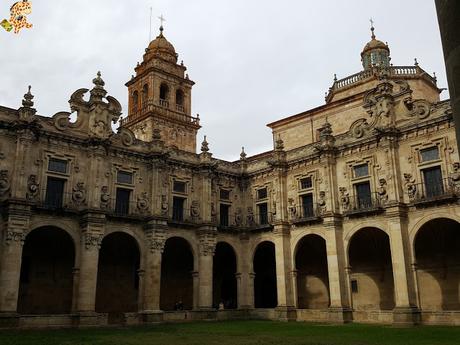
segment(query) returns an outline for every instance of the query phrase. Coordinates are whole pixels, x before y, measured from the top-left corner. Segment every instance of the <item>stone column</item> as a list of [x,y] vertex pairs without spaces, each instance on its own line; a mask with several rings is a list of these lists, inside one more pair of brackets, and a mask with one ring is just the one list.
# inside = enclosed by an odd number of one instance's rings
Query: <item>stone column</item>
[[198,310],[199,291],[199,273],[200,272],[196,271],[191,272],[191,273],[193,280],[193,310]]
[[23,245],[25,239],[25,235],[29,228],[30,210],[28,206],[16,204],[10,204],[3,227],[1,235],[0,250],[0,326],[11,327],[17,326],[19,321],[17,313],[17,308],[20,278]]
[[394,323],[399,325],[416,324],[420,322],[420,313],[416,306],[416,301],[415,284],[412,272],[409,251],[409,236],[404,211],[398,206],[387,208],[386,214],[388,218],[388,224],[390,235],[390,241],[392,265],[394,281],[395,303],[395,308],[393,313]]
[[198,310],[212,310],[213,294],[213,259],[216,243],[216,229],[210,226],[207,226],[200,229],[199,234],[199,287]]
[[97,316],[95,312],[96,293],[97,281],[98,267],[99,251],[105,228],[105,215],[101,213],[88,213],[83,215],[80,223],[82,234],[81,232],[79,279],[77,307],[79,325],[95,325],[97,322]]
[[142,290],[143,298],[143,303],[141,309],[144,322],[157,322],[162,320],[162,312],[160,309],[161,265],[163,252],[166,239],[166,235],[167,225],[165,221],[151,220],[145,228],[146,236],[148,240],[148,249],[145,254],[145,262],[144,266],[145,270],[144,281],[144,285]]
[[298,299],[297,284],[297,280],[298,270],[294,269],[296,270],[291,271],[292,286],[293,294],[292,298],[293,298],[294,307],[297,309],[298,307]]
[[277,281],[277,290],[278,304],[276,310],[278,319],[284,321],[295,320],[296,316],[294,305],[293,297],[292,276],[291,278],[292,267],[289,226],[288,223],[280,222],[275,225],[274,232],[275,236],[274,240],[275,244],[276,275]]
[[239,261],[239,273],[237,273],[237,277],[239,277],[238,284],[238,309],[253,309],[254,307],[253,288],[254,290],[253,277],[251,277],[252,267],[251,256],[249,252],[249,237],[247,233],[241,233],[239,237],[241,245],[241,249],[240,252],[242,256]]
[[330,300],[329,317],[330,321],[342,323],[351,321],[352,317],[351,312],[351,307],[349,303],[348,293],[346,281],[348,279],[345,273],[345,252],[343,246],[343,236],[341,219],[336,216],[324,217],[324,226],[326,229],[326,245],[328,270],[329,288]]

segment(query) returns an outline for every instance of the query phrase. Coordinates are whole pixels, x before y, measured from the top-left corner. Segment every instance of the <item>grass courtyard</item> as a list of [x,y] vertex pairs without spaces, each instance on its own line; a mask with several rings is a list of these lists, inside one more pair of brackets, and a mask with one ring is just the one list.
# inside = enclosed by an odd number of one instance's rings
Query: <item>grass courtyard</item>
[[341,326],[301,323],[286,323],[266,321],[233,321],[229,322],[202,322],[178,324],[168,324],[127,328],[109,328],[91,329],[0,331],[0,344],[5,345],[120,345],[180,344],[185,345],[204,344],[232,345],[273,344],[280,345],[284,344],[323,345],[386,345],[392,344],[399,345],[456,345],[460,344],[460,327],[436,327],[428,326],[408,328],[395,328],[388,326],[377,326],[350,324]]

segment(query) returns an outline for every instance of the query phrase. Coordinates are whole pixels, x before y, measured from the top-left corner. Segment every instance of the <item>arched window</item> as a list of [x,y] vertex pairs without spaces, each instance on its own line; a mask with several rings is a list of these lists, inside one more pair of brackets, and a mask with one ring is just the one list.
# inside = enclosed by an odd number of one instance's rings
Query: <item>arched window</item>
[[142,106],[143,108],[147,106],[148,96],[148,88],[149,88],[147,84],[146,83],[143,87],[142,94]]
[[133,112],[137,112],[138,110],[138,104],[139,100],[138,93],[137,91],[134,91],[132,97],[132,108]]
[[177,91],[176,89],[176,102],[177,110],[183,111],[184,107],[184,94],[182,90],[178,89]]
[[167,107],[169,106],[168,99],[169,88],[168,87],[166,84],[162,83],[160,87],[160,98],[159,102],[161,106]]

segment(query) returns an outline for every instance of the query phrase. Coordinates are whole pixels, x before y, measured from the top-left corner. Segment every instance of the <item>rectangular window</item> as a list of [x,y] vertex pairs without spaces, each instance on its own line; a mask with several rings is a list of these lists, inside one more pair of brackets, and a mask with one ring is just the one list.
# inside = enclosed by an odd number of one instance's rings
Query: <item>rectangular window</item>
[[369,174],[368,164],[362,164],[353,167],[354,171],[354,176],[355,178],[368,176]]
[[427,198],[431,198],[442,195],[444,191],[443,184],[441,168],[438,165],[437,167],[429,168],[422,170],[425,190],[425,194]]
[[258,212],[258,216],[259,224],[262,225],[267,225],[268,223],[268,207],[267,203],[257,204]]
[[306,194],[301,196],[302,204],[302,218],[309,218],[314,216],[313,200],[313,196],[310,192],[310,194]]
[[179,193],[186,193],[186,183],[181,181],[174,181],[173,186],[173,191]]
[[351,280],[351,287],[352,293],[358,293],[358,284],[357,280]]
[[47,182],[46,192],[45,199],[45,206],[51,208],[62,208],[63,204],[64,189],[65,185],[65,181],[66,180],[52,177],[48,177]]
[[67,173],[67,166],[68,162],[65,160],[58,159],[54,158],[50,158],[49,161],[48,166],[48,170],[51,171],[61,173]]
[[229,200],[230,198],[230,191],[222,189],[220,191],[220,199],[223,200]]
[[230,205],[222,204],[220,204],[220,226],[225,226],[223,227],[229,226],[229,213]]
[[129,213],[129,207],[131,190],[121,188],[117,188],[116,193],[115,213],[119,215],[128,215]]
[[267,188],[262,188],[257,190],[257,198],[259,199],[263,199],[267,198]]
[[117,174],[117,183],[124,184],[132,184],[133,182],[133,174],[130,172],[122,171],[118,171]]
[[302,178],[300,181],[300,187],[301,189],[305,189],[312,188],[312,178],[310,177],[306,177],[308,178]]
[[424,162],[440,159],[439,158],[439,151],[437,146],[429,148],[421,150],[420,149],[421,161]]
[[368,182],[365,182],[361,183],[355,184],[356,197],[357,207],[359,209],[363,209],[370,208],[372,205],[372,199],[371,194],[370,183]]
[[185,199],[183,198],[177,197],[173,197],[173,212],[172,219],[176,221],[183,221],[184,219],[184,203]]

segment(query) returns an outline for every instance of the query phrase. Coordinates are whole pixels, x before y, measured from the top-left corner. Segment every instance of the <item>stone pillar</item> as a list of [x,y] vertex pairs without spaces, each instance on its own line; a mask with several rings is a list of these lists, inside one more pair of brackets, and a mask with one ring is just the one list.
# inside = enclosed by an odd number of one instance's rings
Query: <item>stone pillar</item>
[[324,217],[324,226],[326,229],[326,245],[328,270],[329,288],[330,299],[329,318],[331,321],[340,323],[352,321],[351,308],[349,303],[348,292],[346,281],[348,279],[345,273],[345,252],[343,246],[343,236],[341,219],[335,216]]
[[213,294],[213,259],[216,243],[216,230],[212,227],[203,227],[199,233],[199,288],[198,309],[203,310],[212,310]]
[[193,280],[193,310],[198,310],[199,291],[199,273],[200,272],[196,271],[191,272],[191,273]]
[[254,286],[253,281],[253,277],[251,277],[252,268],[251,255],[249,252],[249,237],[247,233],[241,233],[239,237],[241,245],[241,250],[240,252],[242,256],[239,262],[239,266],[238,268],[240,273],[237,273],[238,281],[238,309],[254,309],[254,303],[253,293]]
[[2,234],[0,246],[0,326],[11,327],[17,326],[19,321],[17,312],[17,308],[20,278],[23,245],[25,240],[25,234],[29,229],[30,209],[28,206],[17,204],[10,204],[8,210],[8,215],[6,215],[6,220],[3,224]]
[[388,218],[388,226],[390,234],[390,241],[392,265],[394,281],[395,303],[395,308],[393,314],[394,320],[394,324],[399,325],[405,325],[416,324],[420,322],[420,313],[416,306],[416,298],[414,277],[412,273],[409,251],[410,241],[404,211],[398,206],[387,209],[386,214]]
[[162,320],[162,312],[160,309],[161,265],[162,259],[162,254],[165,246],[167,225],[165,221],[151,220],[145,228],[146,236],[149,244],[148,249],[145,254],[145,262],[144,267],[145,271],[144,280],[144,285],[141,291],[143,298],[143,302],[140,310],[143,316],[143,322],[158,322]]
[[435,0],[436,5],[444,54],[449,90],[454,117],[457,136],[457,144],[460,152],[460,66],[460,2],[457,0]]
[[277,317],[279,320],[286,321],[295,320],[296,316],[294,305],[293,297],[292,276],[291,278],[292,267],[289,224],[282,222],[280,222],[275,225],[274,233],[276,269],[277,287],[278,304],[276,309],[277,313]]
[[97,281],[98,267],[99,251],[105,228],[105,215],[101,213],[88,213],[83,215],[80,224],[81,228],[80,259],[79,276],[78,297],[77,301],[78,323],[81,325],[97,325],[97,316],[95,312],[96,293]]
[[292,270],[291,273],[292,284],[293,294],[292,298],[293,298],[294,307],[297,309],[298,307],[298,300],[297,283],[297,279],[298,271],[296,270]]

